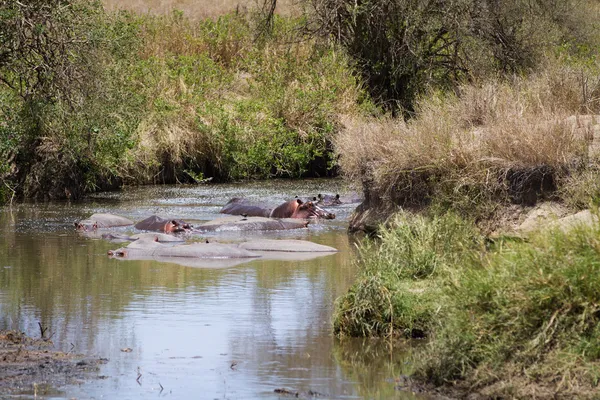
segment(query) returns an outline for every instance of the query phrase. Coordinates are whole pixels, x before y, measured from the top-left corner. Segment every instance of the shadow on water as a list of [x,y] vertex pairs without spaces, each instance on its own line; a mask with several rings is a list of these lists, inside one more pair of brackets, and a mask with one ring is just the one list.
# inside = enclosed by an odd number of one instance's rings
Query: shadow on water
[[[65,397],[129,398],[152,395],[171,395],[177,398],[279,398],[274,389],[282,388],[300,392],[316,391],[333,398],[413,398],[410,394],[394,391],[394,379],[404,366],[402,355],[390,355],[367,345],[337,343],[331,335],[331,317],[334,301],[354,282],[353,247],[346,233],[347,219],[355,205],[340,206],[332,209],[339,217],[296,232],[273,233],[266,236],[309,240],[339,249],[339,253],[314,259],[289,261],[261,259],[223,269],[192,268],[171,263],[154,261],[122,261],[108,258],[107,251],[116,248],[114,243],[82,237],[74,231],[72,223],[95,212],[109,212],[140,220],[152,214],[201,221],[217,218],[218,210],[232,197],[244,196],[270,204],[277,204],[291,197],[344,191],[340,181],[311,180],[298,183],[286,182],[253,183],[240,185],[183,186],[134,188],[118,193],[100,193],[79,204],[61,203],[24,204],[2,209],[0,215],[0,329],[20,329],[33,336],[39,335],[38,321],[47,327],[57,348],[111,359],[100,371],[108,379],[91,381],[64,389]],[[221,235],[218,240],[239,241],[245,237]]]

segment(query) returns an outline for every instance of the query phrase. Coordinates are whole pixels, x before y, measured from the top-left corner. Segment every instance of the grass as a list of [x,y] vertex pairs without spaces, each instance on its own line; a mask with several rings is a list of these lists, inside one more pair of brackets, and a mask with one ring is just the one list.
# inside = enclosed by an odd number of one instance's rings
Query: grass
[[[144,13],[169,14],[175,9],[182,11],[193,19],[201,19],[211,17],[216,17],[236,11],[236,10],[245,12],[255,8],[260,4],[256,1],[225,0],[217,1],[177,0],[139,0],[135,2],[125,2],[117,0],[103,0],[102,2],[108,10],[115,10],[124,9],[138,13]],[[287,15],[294,11],[294,1],[290,0],[277,0],[277,13]]]
[[430,323],[434,314],[439,313],[438,305],[443,294],[435,283],[441,279],[453,279],[455,265],[463,260],[465,253],[483,246],[483,239],[472,225],[453,214],[437,217],[430,219],[405,213],[397,215],[390,228],[380,232],[381,244],[367,242],[361,248],[360,261],[361,275],[348,293],[337,300],[336,311],[334,318],[334,332],[339,335],[360,336],[392,336],[396,334],[411,337],[421,337],[430,331]]
[[[576,68],[557,62],[532,75],[462,85],[457,91],[458,95],[433,93],[419,101],[414,118],[408,122],[392,119],[365,119],[350,117],[343,121],[344,128],[335,141],[342,169],[350,179],[367,182],[370,189],[385,201],[408,207],[426,205],[432,202],[477,217],[488,215],[495,204],[510,201],[527,204],[545,196],[566,193],[565,199],[574,194],[560,185],[569,185],[575,190],[575,178],[591,164],[596,166],[597,158],[589,156],[590,140],[589,124],[577,129],[571,115],[599,111],[598,94],[600,90],[595,69]],[[593,84],[586,91],[596,93],[592,96],[584,95],[583,81]]]
[[[315,41],[293,42],[294,26],[292,20],[277,19],[273,37],[265,45],[257,46],[253,41],[253,31],[249,21],[239,16],[230,15],[197,23],[172,17],[145,19],[143,33],[143,47],[144,61],[133,67],[142,69],[136,76],[151,76],[156,80],[144,86],[152,88],[150,111],[140,125],[138,132],[142,145],[140,149],[148,166],[159,165],[167,157],[177,170],[190,163],[206,175],[224,179],[264,178],[275,176],[301,177],[312,168],[311,162],[317,158],[329,159],[327,145],[336,130],[336,114],[356,111],[356,100],[360,93],[357,83],[347,68],[344,56],[329,47],[319,47]],[[158,172],[152,169],[144,174],[149,177]],[[327,173],[322,167],[320,174]]]
[[415,377],[423,382],[457,387],[468,392],[478,391],[492,397],[534,397],[545,398],[577,396],[592,399],[599,383],[600,349],[600,283],[597,278],[600,265],[600,228],[596,226],[579,226],[569,231],[557,230],[536,232],[527,241],[500,239],[493,243],[483,239],[473,224],[452,214],[441,216],[398,216],[392,226],[381,231],[379,247],[372,244],[363,248],[360,276],[347,294],[338,300],[334,323],[336,334],[344,336],[390,335],[410,337],[416,334],[429,338],[427,346],[419,347],[414,354]]

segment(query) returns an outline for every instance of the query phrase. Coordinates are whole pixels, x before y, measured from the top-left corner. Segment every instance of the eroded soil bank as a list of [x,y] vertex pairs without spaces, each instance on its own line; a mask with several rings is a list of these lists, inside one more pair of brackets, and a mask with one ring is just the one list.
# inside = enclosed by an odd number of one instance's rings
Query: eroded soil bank
[[99,366],[109,360],[98,358],[92,358],[77,354],[55,351],[51,340],[30,338],[21,332],[12,330],[0,330],[0,392],[4,394],[17,395],[60,395],[60,387],[81,382],[85,379],[103,379],[98,374]]

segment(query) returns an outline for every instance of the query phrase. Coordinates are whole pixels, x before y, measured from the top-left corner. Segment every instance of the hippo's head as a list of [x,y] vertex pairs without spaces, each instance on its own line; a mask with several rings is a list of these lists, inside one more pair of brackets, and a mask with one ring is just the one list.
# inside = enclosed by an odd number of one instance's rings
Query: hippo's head
[[276,218],[300,218],[304,219],[311,218],[315,218],[334,219],[336,215],[326,211],[311,201],[305,202],[297,198],[297,199],[284,203],[276,208],[271,212],[270,216]]
[[128,256],[127,255],[127,250],[124,248],[120,248],[120,249],[114,250],[110,250],[106,253],[110,256],[113,257],[119,257],[119,258]]
[[316,218],[331,219],[335,219],[335,214],[329,212],[320,207],[312,201],[310,201],[299,204],[297,208],[291,218]]
[[85,221],[75,222],[74,225],[76,228],[76,230],[86,232],[91,231],[95,231],[99,228],[97,222],[93,222],[89,220],[83,220]]
[[188,231],[192,229],[191,225],[183,221],[179,220],[169,220],[165,225],[164,229],[165,233],[175,233],[184,232]]
[[316,200],[318,204],[333,205],[337,205],[341,204],[340,197],[339,193],[334,196],[332,195],[328,195],[318,194],[317,196],[317,200]]

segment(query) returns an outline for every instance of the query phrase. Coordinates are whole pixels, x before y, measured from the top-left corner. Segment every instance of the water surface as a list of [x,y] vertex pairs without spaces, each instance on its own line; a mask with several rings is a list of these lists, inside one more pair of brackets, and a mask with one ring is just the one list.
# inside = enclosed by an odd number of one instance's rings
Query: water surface
[[[390,352],[386,345],[370,341],[338,341],[331,336],[331,318],[334,301],[352,284],[355,274],[353,239],[346,234],[347,219],[356,204],[331,208],[337,215],[336,220],[312,224],[306,229],[264,234],[259,233],[216,236],[219,241],[237,241],[258,237],[303,239],[335,247],[339,253],[304,261],[256,260],[225,269],[204,269],[153,261],[126,261],[107,258],[106,252],[121,245],[83,236],[74,231],[72,223],[96,212],[120,214],[137,221],[153,214],[199,222],[219,217],[218,211],[231,197],[248,197],[255,201],[276,205],[297,195],[305,199],[320,193],[344,192],[342,181],[312,180],[299,182],[277,181],[229,185],[171,186],[130,188],[119,192],[97,194],[80,203],[28,203],[0,209],[0,329],[20,329],[33,336],[39,336],[38,321],[48,328],[57,349],[108,358],[100,373],[104,378],[64,388],[49,397],[127,399],[157,397],[213,399],[280,398],[273,390],[280,388],[301,392],[316,391],[328,398],[413,398],[410,394],[394,390],[394,379],[401,375],[405,367],[401,348]],[[134,232],[121,228],[118,232]]]

